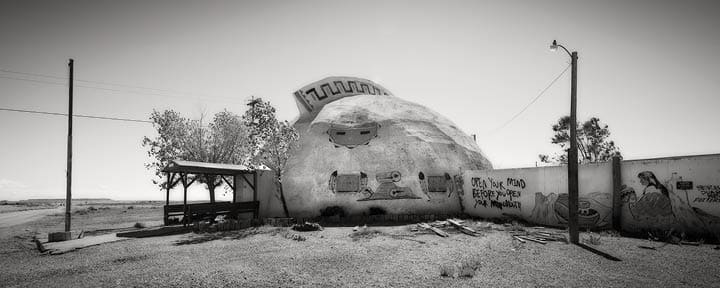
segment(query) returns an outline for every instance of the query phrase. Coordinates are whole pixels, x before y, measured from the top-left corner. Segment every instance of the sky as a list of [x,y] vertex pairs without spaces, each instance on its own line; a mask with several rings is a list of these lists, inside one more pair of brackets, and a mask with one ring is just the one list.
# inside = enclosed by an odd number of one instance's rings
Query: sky
[[[477,135],[477,143],[496,168],[535,167],[539,154],[556,154],[560,148],[550,143],[552,124],[569,113],[570,71],[541,93],[569,65],[570,57],[562,51],[549,51],[553,39],[579,54],[578,79],[578,120],[595,116],[608,126],[625,159],[720,153],[720,112],[720,32],[720,5],[713,1],[200,1],[0,1],[0,108],[68,113],[67,61],[75,59],[74,114],[147,120],[153,110],[173,109],[193,119],[226,109],[242,115],[251,96],[261,97],[273,103],[281,120],[292,120],[299,114],[291,92],[327,76],[352,76],[373,80],[401,98],[424,105],[451,119],[464,133]],[[149,123],[73,118],[73,197],[127,200],[162,200],[166,196],[152,181],[154,174],[143,167],[149,160],[141,138],[156,135]],[[0,199],[65,198],[67,118],[63,116],[0,111]],[[208,194],[195,187],[189,199],[206,199]],[[170,195],[173,200],[182,199],[182,192]]]

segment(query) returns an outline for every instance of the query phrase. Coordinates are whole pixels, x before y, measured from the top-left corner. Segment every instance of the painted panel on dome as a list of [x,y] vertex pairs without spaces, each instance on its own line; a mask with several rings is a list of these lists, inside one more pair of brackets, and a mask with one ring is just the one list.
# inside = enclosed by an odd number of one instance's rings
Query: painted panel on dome
[[379,184],[374,190],[368,187],[364,189],[363,193],[365,197],[357,201],[385,200],[408,199],[421,199],[414,194],[411,188],[400,186],[397,183],[401,181],[402,177],[399,171],[390,171],[388,172],[376,173],[376,179]]
[[328,187],[331,191],[336,193],[341,192],[359,192],[364,190],[367,186],[367,175],[361,172],[356,174],[339,174],[335,170],[331,175],[328,183],[329,185]]
[[367,145],[374,138],[377,136],[379,126],[376,122],[358,126],[351,126],[332,124],[328,130],[327,133],[331,142],[337,147],[343,146],[351,149],[361,145]]

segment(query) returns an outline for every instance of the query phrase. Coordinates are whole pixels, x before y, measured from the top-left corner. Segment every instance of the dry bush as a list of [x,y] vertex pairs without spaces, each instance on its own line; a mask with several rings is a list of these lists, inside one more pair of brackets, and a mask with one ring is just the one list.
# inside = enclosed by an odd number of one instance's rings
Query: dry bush
[[454,277],[455,272],[455,268],[454,265],[449,265],[445,264],[447,265],[441,265],[440,268],[440,275],[444,277]]
[[384,234],[383,232],[375,229],[361,229],[357,231],[356,231],[349,235],[355,242],[359,239],[370,239]]
[[475,276],[476,272],[480,267],[481,263],[479,259],[472,259],[461,262],[459,265],[450,264],[442,265],[440,267],[440,275],[444,277],[460,277],[471,278]]
[[593,233],[588,233],[587,237],[583,237],[583,242],[587,244],[596,245],[600,245],[601,243],[601,236]]

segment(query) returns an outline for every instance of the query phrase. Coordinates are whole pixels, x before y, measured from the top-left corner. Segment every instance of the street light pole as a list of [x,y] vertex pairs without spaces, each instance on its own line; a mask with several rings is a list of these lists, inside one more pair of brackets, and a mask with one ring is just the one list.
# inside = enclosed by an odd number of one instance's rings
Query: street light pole
[[571,58],[571,92],[570,135],[570,147],[568,153],[568,205],[569,211],[568,220],[569,236],[571,244],[579,244],[579,238],[578,205],[579,199],[578,166],[577,143],[577,69],[578,53],[575,51],[571,52],[563,46],[558,44],[555,39],[550,47],[553,51],[560,47],[568,53]]

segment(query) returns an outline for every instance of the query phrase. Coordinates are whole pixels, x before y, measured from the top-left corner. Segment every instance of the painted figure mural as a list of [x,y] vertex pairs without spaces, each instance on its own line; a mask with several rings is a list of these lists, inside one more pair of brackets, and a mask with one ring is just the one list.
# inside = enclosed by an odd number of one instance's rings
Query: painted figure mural
[[[637,230],[648,230],[673,231],[688,234],[712,234],[716,236],[720,235],[720,217],[710,214],[700,208],[692,206],[687,189],[677,189],[680,178],[675,174],[662,184],[651,170],[638,173],[637,177],[642,187],[641,193],[631,187],[625,186],[622,192],[624,223],[628,229]],[[677,190],[685,190],[680,192]]]

